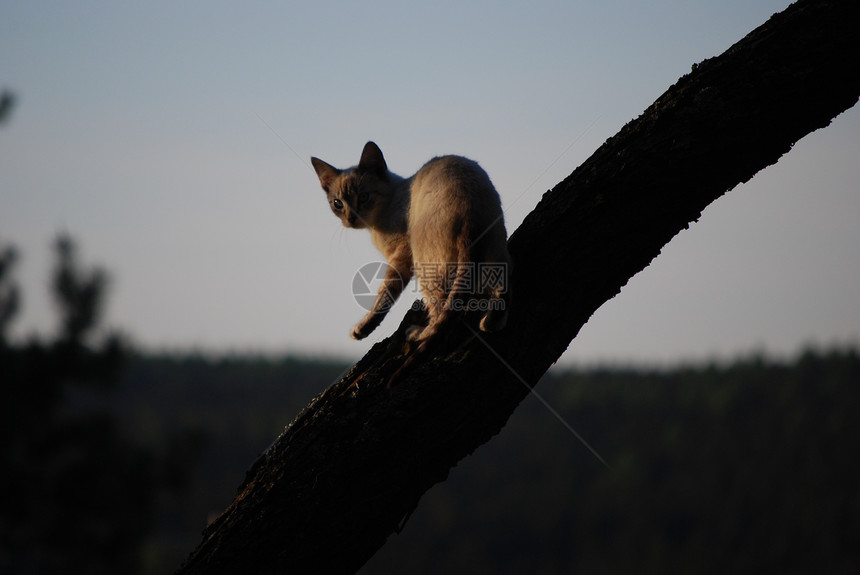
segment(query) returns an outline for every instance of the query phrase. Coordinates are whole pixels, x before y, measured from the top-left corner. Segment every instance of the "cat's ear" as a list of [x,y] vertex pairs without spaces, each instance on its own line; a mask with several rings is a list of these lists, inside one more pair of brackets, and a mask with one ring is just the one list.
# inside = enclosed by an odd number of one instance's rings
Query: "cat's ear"
[[327,163],[313,156],[311,160],[313,166],[319,178],[322,188],[327,192],[329,192],[331,184],[339,175],[341,171]]
[[358,167],[359,171],[364,172],[373,173],[382,178],[387,178],[388,173],[388,169],[382,153],[379,147],[373,141],[368,141],[364,147]]

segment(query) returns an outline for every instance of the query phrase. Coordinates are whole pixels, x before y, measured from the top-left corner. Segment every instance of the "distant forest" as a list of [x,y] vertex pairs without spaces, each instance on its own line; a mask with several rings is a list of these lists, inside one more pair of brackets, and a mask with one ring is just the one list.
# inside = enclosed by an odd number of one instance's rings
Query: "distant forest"
[[[522,404],[501,434],[453,470],[448,480],[428,492],[400,535],[394,536],[359,573],[571,573],[575,572],[720,573],[759,570],[784,573],[857,572],[860,562],[860,461],[860,357],[856,350],[810,351],[787,363],[757,355],[725,365],[703,365],[661,370],[617,369],[553,370],[536,389],[612,466],[608,470],[534,397]],[[175,440],[185,445],[187,480],[181,493],[160,497],[157,519],[142,549],[146,573],[169,573],[198,542],[205,522],[228,505],[246,470],[301,408],[349,366],[345,363],[291,359],[175,357],[131,357],[109,405],[131,437],[153,448]]]
[[[532,395],[519,407],[501,433],[453,469],[446,481],[429,490],[408,522],[360,571],[363,575],[382,573],[492,573],[496,574],[615,573],[860,573],[860,356],[856,347],[807,351],[786,362],[755,354],[735,361],[660,369],[624,368],[554,369],[535,388],[546,404]],[[107,277],[101,269],[81,266],[74,243],[61,235],[55,244],[57,262],[51,285],[59,314],[57,331],[49,337],[12,340],[7,335],[22,299],[12,273],[18,252],[0,246],[0,547],[0,573],[113,573],[159,575],[172,573],[201,539],[201,529],[230,503],[247,470],[310,400],[334,382],[349,366],[346,361],[271,357],[143,354],[98,324]],[[610,465],[606,468],[568,427],[575,430]]]

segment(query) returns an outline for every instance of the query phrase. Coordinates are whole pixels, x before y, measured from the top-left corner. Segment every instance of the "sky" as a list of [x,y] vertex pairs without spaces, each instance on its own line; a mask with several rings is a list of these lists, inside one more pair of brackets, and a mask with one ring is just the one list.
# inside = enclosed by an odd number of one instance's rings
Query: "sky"
[[[375,342],[390,334],[417,295],[413,286],[370,338],[356,343],[347,334],[365,312],[352,295],[353,279],[363,265],[381,260],[365,231],[347,230],[330,213],[308,158],[318,156],[338,167],[354,166],[367,139],[379,143],[391,170],[407,177],[434,155],[453,153],[476,159],[490,175],[502,198],[509,234],[551,188],[698,62],[719,54],[790,2],[786,0],[655,1],[407,2],[52,2],[5,0],[0,6],[0,89],[13,90],[18,100],[10,121],[0,128],[0,244],[15,244],[21,256],[16,272],[25,303],[13,334],[49,333],[57,321],[48,290],[53,238],[65,231],[77,241],[83,262],[107,269],[111,282],[105,322],[147,350],[290,353],[358,358]],[[733,357],[755,350],[790,356],[806,345],[846,345],[860,340],[860,162],[860,110],[855,106],[827,127],[802,139],[786,157],[707,207],[700,221],[673,239],[660,256],[592,317],[560,361],[564,364],[611,362],[659,363]]]

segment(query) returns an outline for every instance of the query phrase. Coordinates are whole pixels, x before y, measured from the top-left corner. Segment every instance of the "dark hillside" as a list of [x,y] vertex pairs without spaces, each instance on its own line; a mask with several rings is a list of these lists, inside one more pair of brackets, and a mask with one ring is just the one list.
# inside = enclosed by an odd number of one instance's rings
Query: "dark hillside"
[[160,526],[142,553],[149,573],[170,573],[178,566],[209,520],[229,504],[247,469],[310,399],[331,384],[347,365],[333,360],[273,359],[260,357],[154,356],[137,355],[129,360],[113,404],[131,435],[152,446],[171,445],[168,458],[175,465],[175,475],[184,487],[180,496],[165,494],[161,501],[159,517]]
[[[608,470],[533,396],[521,406],[499,437],[454,469],[448,480],[428,492],[401,534],[392,538],[360,573],[558,573],[587,572],[720,573],[761,569],[777,572],[855,572],[860,562],[854,543],[860,539],[860,465],[854,456],[860,449],[860,358],[856,351],[809,352],[790,362],[775,362],[758,355],[729,365],[707,365],[666,370],[608,369],[552,371],[536,389],[612,466]],[[117,407],[133,434],[156,446],[169,438],[177,466],[194,464],[184,497],[163,496],[159,527],[144,554],[150,573],[168,573],[177,567],[208,519],[228,505],[249,466],[310,399],[334,380],[346,364],[282,359],[137,356],[130,361],[117,398]]]
[[360,573],[603,573],[856,572],[860,564],[860,464],[855,456],[860,449],[860,356],[854,352],[807,353],[791,364],[774,363],[757,356],[726,367],[709,366],[661,372],[626,370],[573,371],[551,374],[536,388],[612,467],[606,470],[540,403],[531,398],[514,415],[501,436],[464,461],[446,481],[429,492],[402,534],[389,541]]

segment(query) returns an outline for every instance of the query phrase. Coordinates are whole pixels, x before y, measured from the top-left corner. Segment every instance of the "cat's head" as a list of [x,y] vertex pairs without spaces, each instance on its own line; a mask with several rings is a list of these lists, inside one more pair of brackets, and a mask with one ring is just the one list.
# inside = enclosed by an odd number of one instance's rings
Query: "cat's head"
[[311,160],[332,211],[342,222],[345,227],[360,229],[375,226],[390,194],[390,175],[381,151],[374,142],[367,142],[364,148],[358,165],[348,169],[340,170],[313,156]]

